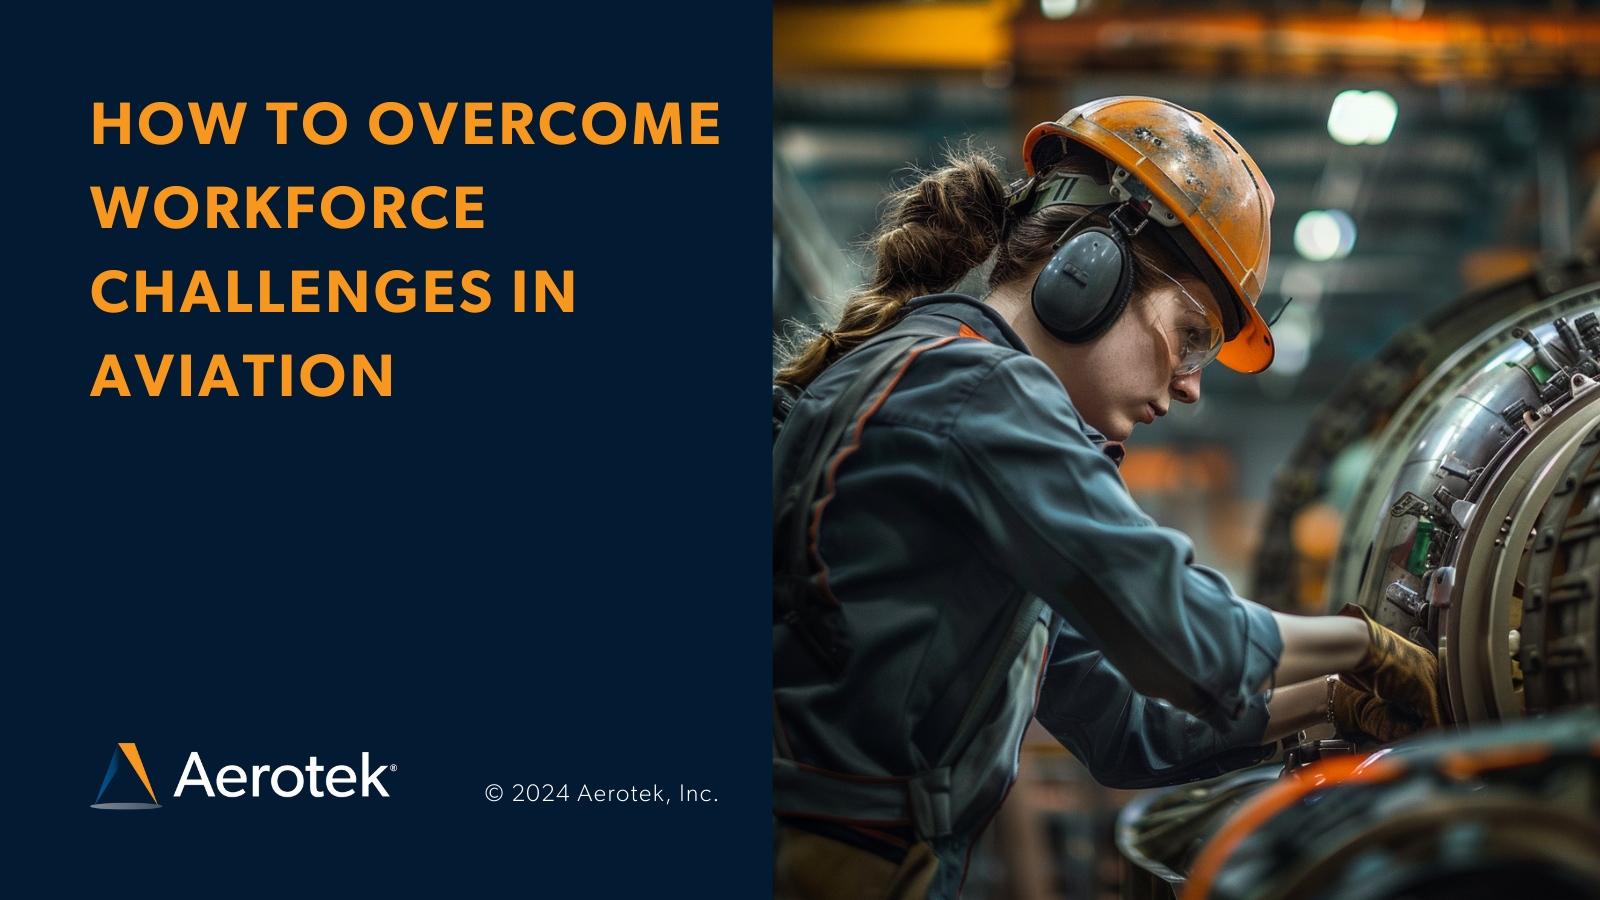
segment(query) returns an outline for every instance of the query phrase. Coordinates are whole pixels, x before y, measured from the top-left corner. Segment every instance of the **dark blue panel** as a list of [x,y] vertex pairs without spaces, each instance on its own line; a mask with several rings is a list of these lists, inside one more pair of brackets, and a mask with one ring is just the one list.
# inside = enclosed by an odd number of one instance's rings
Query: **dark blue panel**
[[[387,4],[359,16],[321,6],[214,5],[185,13],[127,4],[34,11],[8,27],[5,350],[6,542],[7,792],[23,842],[7,855],[32,894],[81,896],[121,887],[181,896],[304,893],[631,897],[690,886],[701,896],[759,896],[771,879],[766,749],[769,667],[757,581],[766,563],[769,326],[770,10],[633,3],[481,6],[451,2],[418,14]],[[289,186],[356,187],[371,208],[373,187],[481,186],[483,229],[417,227],[335,229],[313,212],[286,228],[161,228],[148,207],[138,230],[100,228],[90,187],[230,188],[281,186],[270,206],[283,222]],[[308,270],[326,309],[330,270],[369,273],[367,313],[103,313],[89,298],[98,272],[127,271],[107,294],[133,299],[135,271],[173,272],[176,306],[200,269],[225,303],[228,269],[240,272],[239,301],[259,305],[259,271],[270,271],[272,301],[288,303],[293,270]],[[553,145],[533,126],[534,145],[466,145],[458,107],[445,145],[431,144],[417,103],[487,102],[497,139],[501,103],[575,104],[554,122],[579,140]],[[235,143],[147,145],[136,131],[140,109],[159,102],[249,104]],[[409,271],[420,308],[427,270],[464,302],[463,274],[487,271],[485,312],[382,312],[372,294],[382,272]],[[635,104],[713,103],[717,143],[646,146],[631,143]],[[134,741],[162,807],[139,811],[91,809],[110,749]],[[348,114],[347,136],[330,147],[306,141],[293,115],[288,143],[276,145],[269,102],[338,103]],[[196,394],[214,353],[224,355],[240,395],[181,396],[181,359],[173,359],[160,397],[148,396],[134,356],[189,355]],[[333,397],[279,396],[281,356],[339,358],[347,383]],[[389,148],[367,134],[368,112],[382,101],[406,102],[417,115],[411,140]],[[533,270],[574,271],[573,312],[532,313]],[[628,139],[604,146],[581,137],[582,111],[608,101],[628,116]],[[91,142],[94,102],[132,104],[132,144]],[[266,764],[258,796],[210,797],[191,779]],[[354,354],[392,359],[392,396],[352,396]],[[328,767],[347,765],[361,781],[363,754],[389,796],[328,796]],[[105,354],[117,354],[133,397],[89,396]],[[661,788],[663,801],[595,800],[595,789]],[[513,270],[528,270],[529,313],[512,312]],[[312,755],[321,796],[277,796],[307,777]],[[248,354],[271,354],[258,398]]]

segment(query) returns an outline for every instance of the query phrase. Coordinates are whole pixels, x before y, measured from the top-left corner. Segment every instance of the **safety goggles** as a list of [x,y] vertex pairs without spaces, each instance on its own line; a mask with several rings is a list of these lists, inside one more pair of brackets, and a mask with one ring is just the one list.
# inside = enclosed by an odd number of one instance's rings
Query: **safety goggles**
[[1167,324],[1170,343],[1177,348],[1177,362],[1172,377],[1179,378],[1197,372],[1216,358],[1224,341],[1224,328],[1219,314],[1210,306],[1199,300],[1179,281],[1160,269],[1155,270],[1174,285],[1180,293],[1179,310],[1174,317],[1177,321]]

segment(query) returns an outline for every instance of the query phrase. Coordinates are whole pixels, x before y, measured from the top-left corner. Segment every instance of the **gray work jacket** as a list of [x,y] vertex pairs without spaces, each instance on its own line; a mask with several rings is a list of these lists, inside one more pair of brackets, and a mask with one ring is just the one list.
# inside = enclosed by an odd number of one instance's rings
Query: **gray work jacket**
[[[774,810],[785,822],[914,835],[933,844],[941,860],[933,898],[958,894],[968,851],[1015,779],[1022,732],[1033,715],[1109,787],[1144,787],[1207,778],[1265,758],[1266,694],[1283,645],[1269,610],[1238,597],[1219,573],[1194,564],[1192,543],[1179,532],[1159,527],[1135,505],[1096,432],[1081,419],[1059,381],[992,309],[968,296],[940,295],[912,300],[900,325],[924,333],[885,387],[868,396],[843,439],[809,513],[817,582],[842,615],[852,648],[843,673],[831,673],[783,621],[774,622]],[[794,403],[782,430],[817,428],[841,393],[889,343],[878,341],[848,354],[819,376]],[[779,485],[805,465],[776,441],[773,476]]]

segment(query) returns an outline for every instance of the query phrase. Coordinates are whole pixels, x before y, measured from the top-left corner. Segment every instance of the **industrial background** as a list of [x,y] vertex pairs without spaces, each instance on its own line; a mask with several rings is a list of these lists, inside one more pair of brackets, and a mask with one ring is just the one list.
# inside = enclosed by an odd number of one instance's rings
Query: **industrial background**
[[[1218,366],[1206,369],[1202,403],[1180,405],[1157,427],[1136,430],[1122,472],[1146,511],[1195,538],[1200,561],[1223,570],[1243,594],[1292,612],[1326,609],[1328,574],[1375,434],[1415,380],[1384,395],[1383,369],[1420,331],[1449,328],[1466,297],[1503,298],[1520,289],[1544,298],[1592,281],[1600,236],[1600,2],[1501,3],[1433,0],[1189,2],[1185,0],[935,0],[931,2],[780,2],[774,7],[773,356],[793,322],[828,323],[863,270],[862,242],[873,232],[884,196],[963,141],[990,150],[1018,175],[1020,142],[1029,128],[1088,100],[1126,93],[1164,98],[1209,115],[1250,151],[1277,195],[1264,311],[1277,311],[1277,361],[1263,376],[1242,376]],[[1128,896],[1131,876],[1114,843],[1116,816],[1140,794],[1102,790],[1043,732],[1025,745],[1021,780],[986,838],[964,897],[1029,899]]]

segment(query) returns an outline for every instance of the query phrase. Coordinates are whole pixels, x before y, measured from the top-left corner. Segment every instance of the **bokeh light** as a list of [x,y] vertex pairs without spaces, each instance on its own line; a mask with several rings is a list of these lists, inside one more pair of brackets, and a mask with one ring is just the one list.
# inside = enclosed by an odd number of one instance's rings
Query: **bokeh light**
[[1373,145],[1382,144],[1390,137],[1397,118],[1397,104],[1392,96],[1381,90],[1368,91],[1348,90],[1337,95],[1331,108],[1328,121],[1328,133],[1338,142],[1348,145],[1368,144]]
[[1294,232],[1294,246],[1301,256],[1311,261],[1323,261],[1343,258],[1349,255],[1354,246],[1356,235],[1355,224],[1348,214],[1340,210],[1313,210],[1301,215]]

